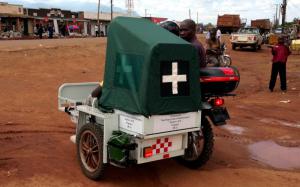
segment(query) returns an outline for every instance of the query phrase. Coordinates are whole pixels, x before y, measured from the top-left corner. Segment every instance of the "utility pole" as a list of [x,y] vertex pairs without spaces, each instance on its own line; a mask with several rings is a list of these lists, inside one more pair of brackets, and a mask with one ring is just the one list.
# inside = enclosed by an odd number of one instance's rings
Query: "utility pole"
[[132,0],[126,0],[126,4],[125,2],[127,9],[127,14],[130,16],[132,16],[134,9],[134,1]]
[[282,15],[282,34],[284,32],[283,28],[285,24],[286,14],[287,0],[283,0],[283,4],[281,5]]
[[198,21],[198,11],[197,14],[197,26],[199,22]]
[[191,19],[191,9],[189,9],[189,19]]
[[100,0],[98,0],[98,6],[97,19],[97,26],[98,34],[100,34],[100,22],[99,18],[100,10]]
[[278,25],[280,25],[280,21],[281,13],[281,8],[279,8],[278,11]]
[[276,5],[276,10],[275,19],[275,23],[274,21],[275,29],[277,27],[278,23],[278,15],[277,17],[278,13],[278,4],[274,4]]
[[113,0],[111,0],[111,22],[113,18]]
[[145,9],[145,17],[147,17],[147,9]]

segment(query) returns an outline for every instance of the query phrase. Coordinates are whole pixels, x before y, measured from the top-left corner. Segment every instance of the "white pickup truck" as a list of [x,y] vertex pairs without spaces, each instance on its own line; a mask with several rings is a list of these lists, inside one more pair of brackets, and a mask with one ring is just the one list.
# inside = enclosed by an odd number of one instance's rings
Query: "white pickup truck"
[[263,39],[260,33],[258,28],[248,27],[244,27],[246,28],[241,28],[238,32],[231,35],[231,39],[232,49],[235,50],[237,46],[238,47],[243,48],[241,47],[246,47],[250,46],[255,51],[262,48],[261,47],[261,46],[263,42]]

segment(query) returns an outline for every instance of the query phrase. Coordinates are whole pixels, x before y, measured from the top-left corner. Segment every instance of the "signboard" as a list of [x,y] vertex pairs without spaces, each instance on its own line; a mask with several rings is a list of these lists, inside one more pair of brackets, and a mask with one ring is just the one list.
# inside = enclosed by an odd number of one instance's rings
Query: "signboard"
[[196,122],[197,116],[200,113],[196,112],[192,112],[188,113],[177,114],[167,115],[163,115],[153,116],[154,120],[154,128],[153,133],[157,133],[162,132],[172,131],[184,129],[192,128],[197,126]]
[[143,116],[136,116],[128,114],[122,113],[119,118],[119,120],[120,128],[121,128],[137,133],[143,134],[143,130],[144,120]]

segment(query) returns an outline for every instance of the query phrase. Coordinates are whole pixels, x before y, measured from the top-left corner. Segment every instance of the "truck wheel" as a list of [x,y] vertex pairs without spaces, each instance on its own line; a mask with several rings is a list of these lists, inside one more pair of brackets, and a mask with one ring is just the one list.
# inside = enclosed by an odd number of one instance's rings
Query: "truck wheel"
[[232,44],[232,50],[235,50],[236,49],[236,45],[234,44]]
[[81,169],[85,175],[89,178],[93,180],[99,180],[103,174],[104,167],[103,160],[103,128],[99,125],[91,123],[84,125],[80,130],[76,140],[77,144],[77,158],[80,164]]
[[261,45],[258,45],[258,50],[262,49],[261,48]]
[[252,47],[253,52],[254,51],[257,51],[258,47],[258,44],[254,44]]
[[185,152],[184,156],[180,157],[179,161],[185,165],[186,166],[192,169],[196,169],[202,166],[209,160],[211,156],[213,151],[214,141],[214,137],[213,132],[211,126],[209,122],[205,117],[202,122],[201,131],[194,132],[190,132],[188,135],[188,146]]

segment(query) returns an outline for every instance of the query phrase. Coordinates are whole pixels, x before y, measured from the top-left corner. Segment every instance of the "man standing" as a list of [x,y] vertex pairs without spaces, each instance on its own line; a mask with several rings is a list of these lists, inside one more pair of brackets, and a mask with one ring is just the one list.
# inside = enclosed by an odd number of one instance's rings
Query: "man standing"
[[272,49],[272,54],[273,56],[272,63],[273,61],[272,66],[271,77],[269,85],[270,92],[271,91],[272,93],[276,82],[276,80],[278,73],[279,73],[281,85],[281,90],[285,93],[287,88],[286,83],[286,65],[287,59],[288,57],[291,53],[288,47],[284,45],[284,39],[283,37],[279,37],[278,40],[278,44],[274,47]]
[[206,67],[206,60],[205,51],[203,45],[197,40],[196,33],[196,25],[194,21],[190,19],[185,19],[180,25],[180,37],[189,42],[197,49],[198,59],[198,60],[200,67]]
[[222,34],[220,29],[218,28],[216,33],[216,37],[219,41],[220,44],[221,42],[221,34]]
[[40,39],[41,39],[44,37],[42,36],[44,31],[42,24],[40,24],[38,30],[38,34]]
[[50,23],[48,29],[49,34],[49,38],[52,39],[53,38],[53,34],[54,30],[52,25]]

